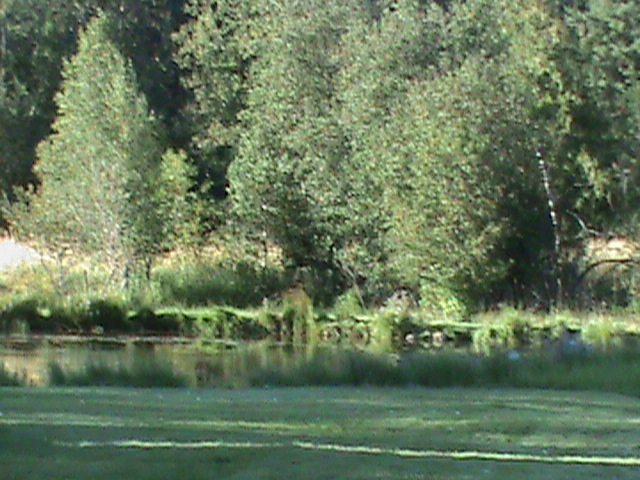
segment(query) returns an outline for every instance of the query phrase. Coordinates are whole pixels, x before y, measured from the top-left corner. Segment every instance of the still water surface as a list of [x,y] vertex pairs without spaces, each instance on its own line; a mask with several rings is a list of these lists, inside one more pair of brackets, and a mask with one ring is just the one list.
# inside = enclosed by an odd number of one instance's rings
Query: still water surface
[[48,385],[50,376],[50,368],[54,363],[67,372],[77,372],[89,365],[98,365],[116,369],[131,369],[139,362],[153,362],[168,366],[175,372],[187,378],[193,386],[211,386],[228,383],[228,379],[241,378],[255,370],[287,365],[305,355],[303,351],[266,341],[256,342],[224,343],[205,344],[178,339],[104,339],[89,341],[78,339],[52,337],[31,339],[20,339],[5,337],[0,342],[0,365],[4,365],[4,370],[34,386]]

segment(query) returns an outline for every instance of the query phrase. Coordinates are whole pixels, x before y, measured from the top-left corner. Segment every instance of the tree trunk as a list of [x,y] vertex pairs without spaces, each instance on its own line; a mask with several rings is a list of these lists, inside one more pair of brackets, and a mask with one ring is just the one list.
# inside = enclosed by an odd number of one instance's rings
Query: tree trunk
[[541,150],[537,150],[536,154],[546,196],[552,229],[553,242],[552,273],[555,283],[555,302],[551,302],[554,308],[561,307],[563,292],[560,265],[560,239],[558,215],[554,198],[551,186],[550,178],[547,164],[544,160]]

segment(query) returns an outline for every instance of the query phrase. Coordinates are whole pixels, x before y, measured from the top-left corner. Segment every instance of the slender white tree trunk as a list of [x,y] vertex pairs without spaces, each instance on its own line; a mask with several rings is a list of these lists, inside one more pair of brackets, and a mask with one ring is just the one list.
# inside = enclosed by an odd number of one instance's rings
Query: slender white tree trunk
[[536,154],[546,196],[552,229],[553,245],[552,273],[555,281],[556,295],[554,308],[558,308],[561,304],[562,300],[562,284],[560,268],[560,240],[558,215],[551,184],[548,167],[539,149]]

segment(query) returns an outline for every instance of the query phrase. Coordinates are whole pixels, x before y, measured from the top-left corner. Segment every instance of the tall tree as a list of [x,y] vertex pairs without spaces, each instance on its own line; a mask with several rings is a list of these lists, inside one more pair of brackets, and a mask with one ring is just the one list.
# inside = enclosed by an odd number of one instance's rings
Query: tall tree
[[188,95],[181,85],[179,67],[174,60],[174,52],[175,48],[172,36],[187,19],[184,11],[186,0],[90,0],[112,17],[111,40],[131,63],[135,72],[138,86],[145,95],[150,107],[164,127],[168,140],[174,148],[184,148],[188,146],[190,131],[182,112],[188,99]]
[[132,61],[138,84],[149,99],[150,106],[162,122],[173,148],[187,147],[189,135],[188,126],[181,116],[186,95],[179,82],[177,65],[173,62],[171,34],[183,20],[183,0],[145,0],[141,1],[113,0],[78,0],[70,2],[59,0],[43,2],[31,0],[7,0],[0,5],[0,82],[4,95],[0,117],[0,136],[9,139],[0,143],[0,188],[12,199],[12,186],[21,187],[37,182],[32,169],[36,155],[36,145],[49,134],[56,112],[54,96],[60,85],[63,60],[75,52],[78,32],[100,7],[113,17],[110,38],[127,59]]
[[182,71],[181,81],[192,96],[192,102],[186,111],[193,126],[193,146],[194,158],[199,171],[199,179],[213,199],[222,199],[226,196],[227,178],[227,168],[236,155],[241,129],[238,115],[246,105],[247,81],[251,65],[265,46],[265,30],[270,24],[270,3],[253,0],[244,1],[232,0],[220,0],[216,2],[201,0],[189,0],[185,9],[189,19],[173,37],[177,50],[175,58]]
[[[464,2],[451,2],[446,15],[445,30],[440,47],[439,61],[423,87],[427,91],[441,92],[433,103],[439,105],[437,117],[446,118],[451,111],[457,113],[442,126],[436,121],[431,129],[450,139],[443,144],[455,158],[464,159],[475,174],[465,177],[471,182],[469,192],[477,191],[477,174],[486,184],[486,190],[478,198],[485,207],[483,224],[500,235],[485,236],[484,252],[492,255],[475,264],[476,271],[469,279],[482,272],[481,280],[463,282],[468,286],[481,285],[473,297],[483,297],[490,302],[500,300],[531,301],[539,295],[545,303],[555,298],[558,276],[556,242],[559,226],[554,224],[549,207],[550,201],[554,212],[558,209],[556,194],[565,180],[565,161],[558,152],[568,124],[566,108],[567,101],[562,92],[562,81],[552,58],[553,49],[559,42],[561,28],[542,2],[512,2],[476,0]],[[543,163],[552,188],[547,191],[537,154],[543,151],[545,155]],[[466,268],[458,268],[458,273],[463,274]]]
[[[157,120],[149,114],[145,97],[138,92],[131,66],[109,40],[110,20],[105,14],[98,14],[81,33],[77,54],[64,65],[62,88],[56,98],[59,114],[54,123],[52,135],[39,145],[36,172],[41,183],[40,188],[29,196],[29,220],[19,224],[32,235],[41,236],[55,246],[91,254],[96,252],[117,271],[124,273],[127,265],[138,258],[149,262],[163,240],[163,223],[170,221],[162,207],[167,204],[155,192],[165,190],[162,158],[165,141],[158,132]],[[176,163],[175,155],[167,155],[166,161]],[[181,176],[183,172],[176,168],[174,173]]]
[[335,115],[345,140],[346,153],[339,164],[341,183],[341,197],[347,199],[348,230],[338,254],[339,266],[352,283],[361,287],[366,297],[386,297],[402,284],[388,264],[391,249],[389,231],[394,208],[393,202],[388,201],[384,193],[396,188],[397,177],[388,156],[391,146],[395,141],[395,134],[389,126],[396,118],[405,114],[407,97],[416,81],[429,77],[438,65],[445,31],[445,12],[436,5],[423,8],[417,2],[409,1],[394,2],[391,9],[378,4],[374,15],[362,15],[352,18],[339,51],[341,66],[336,81]]
[[340,164],[348,158],[348,147],[335,115],[336,80],[341,67],[339,55],[342,36],[352,18],[363,13],[359,2],[328,2],[312,1],[302,8],[297,4],[285,4],[273,14],[268,28],[269,46],[253,63],[250,71],[247,106],[240,116],[244,127],[238,154],[229,171],[230,190],[236,213],[248,224],[265,232],[282,247],[292,269],[311,269],[317,272],[336,272],[336,254],[350,226],[345,215],[348,198],[342,195]]
[[567,92],[570,96],[571,132],[565,140],[566,155],[572,158],[576,168],[576,183],[585,186],[577,190],[574,207],[586,223],[597,230],[637,235],[640,231],[640,218],[636,207],[640,192],[637,186],[640,175],[639,161],[640,157],[640,45],[640,3],[631,1],[591,0],[581,8],[567,9],[565,41],[557,46],[556,53]]
[[32,170],[37,144],[49,133],[50,125],[55,115],[53,97],[59,86],[61,78],[60,73],[63,59],[75,50],[77,29],[85,20],[88,10],[86,3],[55,0],[45,3],[32,0],[8,0],[0,4],[0,190],[11,197],[13,187],[23,187],[34,181]]

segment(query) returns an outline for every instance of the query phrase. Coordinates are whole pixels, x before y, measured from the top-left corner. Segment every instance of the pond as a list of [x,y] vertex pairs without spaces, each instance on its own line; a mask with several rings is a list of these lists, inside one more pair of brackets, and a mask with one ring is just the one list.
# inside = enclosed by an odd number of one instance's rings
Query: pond
[[91,365],[98,365],[112,370],[125,369],[134,369],[136,365],[145,364],[160,365],[185,378],[190,386],[208,386],[229,385],[259,370],[286,367],[309,354],[306,349],[297,349],[270,341],[250,342],[225,342],[205,343],[179,338],[99,338],[44,336],[25,337],[5,336],[0,339],[0,365],[7,373],[20,379],[26,384],[41,387],[50,383],[52,365],[66,372],[78,372]]

